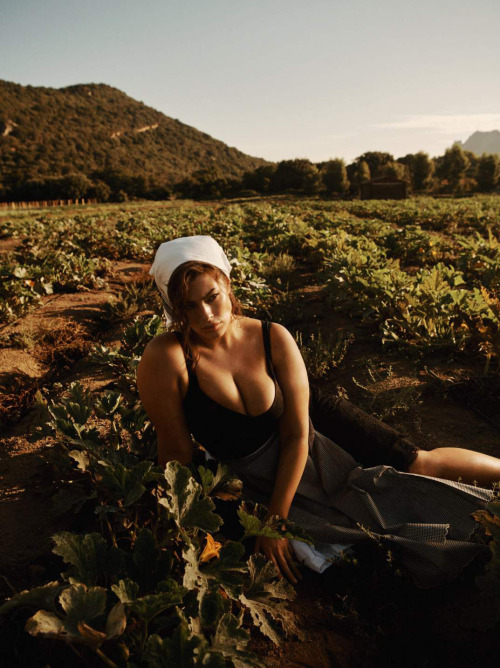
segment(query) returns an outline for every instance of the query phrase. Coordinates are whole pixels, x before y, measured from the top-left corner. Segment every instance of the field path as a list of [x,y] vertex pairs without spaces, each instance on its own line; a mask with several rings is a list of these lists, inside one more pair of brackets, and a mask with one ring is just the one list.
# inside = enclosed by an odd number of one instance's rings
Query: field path
[[[37,409],[32,409],[23,415],[19,421],[6,429],[0,439],[0,525],[2,529],[2,540],[0,544],[0,574],[5,574],[14,589],[22,583],[25,587],[27,577],[36,582],[44,579],[44,563],[52,548],[50,536],[63,525],[53,512],[51,494],[47,495],[47,469],[46,452],[51,446],[50,438],[30,443],[28,433],[37,416]],[[78,329],[87,344],[99,339],[107,341],[115,336],[113,328],[103,333],[103,305],[119,294],[125,285],[144,272],[147,266],[128,261],[114,262],[107,280],[107,289],[58,294],[46,297],[38,308],[0,330],[3,336],[22,335],[33,336],[33,348],[6,347],[0,348],[0,379],[7,388],[9,380],[17,380],[21,375],[26,389],[44,386],[50,387],[56,381],[64,386],[76,378],[95,391],[110,381],[110,377],[83,358],[78,359],[61,371],[40,360],[36,342],[36,332],[48,331],[56,322]],[[0,584],[2,594],[11,595],[9,585],[3,580]]]

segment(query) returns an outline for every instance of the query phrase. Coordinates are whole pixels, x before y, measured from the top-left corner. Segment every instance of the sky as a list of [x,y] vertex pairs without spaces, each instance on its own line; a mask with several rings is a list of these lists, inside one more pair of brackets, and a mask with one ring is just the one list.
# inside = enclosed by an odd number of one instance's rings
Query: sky
[[475,131],[500,130],[500,4],[499,0],[263,0],[0,0],[0,79],[22,84],[58,88],[79,83],[106,83],[160,111],[251,155],[274,161],[304,157],[316,162],[339,157],[349,162],[368,150],[388,151],[397,157],[422,150],[436,157],[457,140],[463,141]]

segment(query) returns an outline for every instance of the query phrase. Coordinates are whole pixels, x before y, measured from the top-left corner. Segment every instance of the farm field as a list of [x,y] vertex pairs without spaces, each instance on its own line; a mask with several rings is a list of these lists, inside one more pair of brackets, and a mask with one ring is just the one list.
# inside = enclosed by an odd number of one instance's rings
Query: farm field
[[398,568],[397,556],[371,542],[357,556],[331,566],[322,576],[307,571],[296,589],[277,579],[261,557],[251,557],[251,536],[277,527],[263,527],[258,510],[239,508],[239,486],[224,469],[207,469],[202,458],[191,471],[170,463],[166,473],[154,465],[155,435],[140,406],[135,386],[135,369],[146,342],[163,328],[160,303],[147,272],[158,244],[179,235],[210,234],[224,247],[233,265],[232,280],[247,315],[279,321],[293,332],[304,356],[312,381],[353,402],[407,434],[419,447],[462,446],[500,457],[500,196],[455,199],[416,198],[401,202],[274,199],[236,202],[132,204],[0,213],[0,299],[1,471],[0,510],[3,538],[0,548],[0,586],[6,602],[0,612],[0,647],[7,665],[40,666],[88,665],[331,666],[379,665],[496,664],[500,610],[491,593],[499,588],[498,564],[481,577],[482,564],[473,564],[456,582],[434,591],[418,591]]

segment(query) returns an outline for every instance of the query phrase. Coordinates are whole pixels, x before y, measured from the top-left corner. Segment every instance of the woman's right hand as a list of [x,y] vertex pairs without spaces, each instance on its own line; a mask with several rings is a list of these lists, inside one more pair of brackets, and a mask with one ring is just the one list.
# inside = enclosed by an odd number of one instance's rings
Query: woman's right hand
[[254,553],[261,553],[274,563],[280,577],[286,577],[292,584],[296,584],[302,577],[299,569],[294,561],[294,556],[292,546],[287,538],[279,539],[258,536],[255,541]]

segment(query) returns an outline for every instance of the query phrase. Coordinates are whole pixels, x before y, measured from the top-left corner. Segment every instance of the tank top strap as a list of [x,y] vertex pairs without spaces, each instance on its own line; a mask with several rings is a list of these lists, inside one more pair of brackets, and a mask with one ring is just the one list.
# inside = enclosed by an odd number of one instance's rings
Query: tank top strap
[[274,380],[276,380],[275,374],[272,362],[271,345],[270,337],[271,321],[262,321],[262,328],[264,348],[265,349],[266,365],[267,371],[270,377]]

